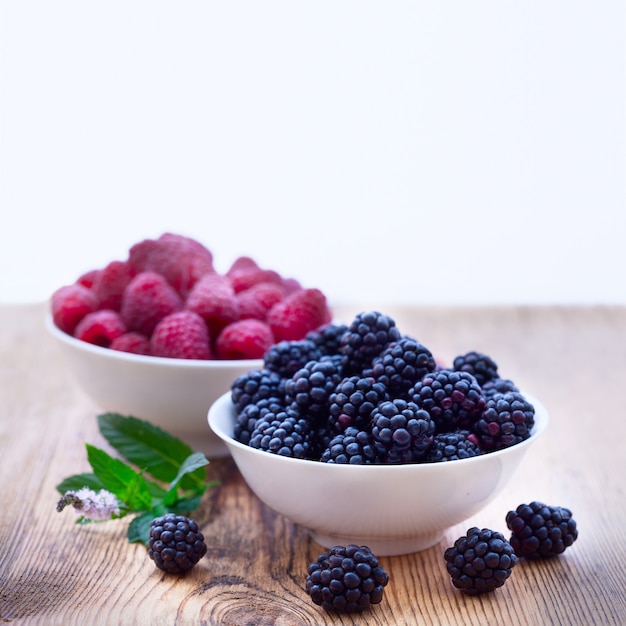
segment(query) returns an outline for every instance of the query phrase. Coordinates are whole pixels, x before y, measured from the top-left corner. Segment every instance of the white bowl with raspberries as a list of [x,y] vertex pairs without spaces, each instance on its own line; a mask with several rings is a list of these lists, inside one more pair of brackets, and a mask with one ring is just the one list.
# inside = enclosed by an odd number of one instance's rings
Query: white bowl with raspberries
[[83,273],[74,283],[62,286],[53,293],[45,326],[62,349],[71,372],[81,388],[103,411],[116,412],[147,420],[203,448],[211,456],[223,456],[229,452],[220,439],[206,432],[206,412],[213,402],[230,388],[231,382],[239,375],[261,365],[263,356],[269,347],[282,340],[295,340],[330,320],[330,311],[324,294],[318,288],[307,288],[274,270],[261,267],[250,257],[238,257],[225,273],[220,273],[214,268],[212,252],[197,240],[178,234],[166,233],[158,238],[140,241],[130,248],[127,258],[112,261],[104,267]]
[[526,454],[548,426],[548,412],[538,400],[521,391],[511,379],[503,377],[492,357],[475,351],[458,355],[445,367],[423,343],[400,332],[392,318],[374,310],[358,314],[348,326],[328,325],[312,334],[315,345],[289,341],[273,346],[264,358],[264,366],[239,377],[208,411],[208,426],[223,441],[251,490],[269,507],[310,531],[313,538],[325,548],[349,544],[366,545],[379,557],[423,551],[439,542],[448,528],[475,515],[506,488]]

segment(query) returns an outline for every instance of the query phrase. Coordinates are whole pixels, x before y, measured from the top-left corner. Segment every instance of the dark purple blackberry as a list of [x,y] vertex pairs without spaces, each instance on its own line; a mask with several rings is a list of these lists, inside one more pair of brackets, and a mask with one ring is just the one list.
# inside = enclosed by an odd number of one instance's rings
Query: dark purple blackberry
[[384,594],[384,587],[389,583],[389,575],[379,564],[378,560],[368,547],[351,544],[344,546],[336,546],[321,555],[307,567],[306,590],[315,604],[321,606],[328,611],[351,612],[361,611],[381,602]]
[[488,399],[499,393],[516,392],[520,391],[513,381],[507,379],[495,378],[481,385],[485,399]]
[[509,511],[506,517],[507,526],[512,532],[510,542],[517,556],[529,558],[549,558],[563,553],[567,547],[571,546],[578,537],[577,525],[570,510],[563,507],[546,505],[540,502],[535,501],[528,504],[520,504],[515,511]]
[[504,584],[511,574],[513,567],[517,564],[518,559],[511,545],[501,533],[488,529],[481,529],[473,527],[467,531],[467,535],[457,539],[453,546],[447,549],[444,554],[447,570],[451,577],[454,586],[470,596],[492,591]]
[[413,389],[409,391],[409,397],[422,409],[426,410],[434,420],[438,432],[446,432],[453,431],[459,428],[469,429],[481,415],[485,405],[485,401],[481,388],[471,373],[459,372],[448,369],[442,369],[426,375],[414,385]]
[[301,417],[296,409],[288,408],[276,413],[267,413],[257,420],[255,427],[250,436],[249,446],[257,449],[284,456],[303,459],[311,459],[311,454],[313,430],[309,421]]
[[371,367],[373,359],[379,355],[391,343],[400,339],[401,334],[393,318],[376,311],[364,312],[357,315],[341,338],[340,351],[343,357],[342,363],[344,376],[357,375],[367,368]]
[[184,516],[171,513],[153,519],[150,525],[148,547],[148,555],[155,563],[158,568],[166,572],[174,574],[182,574],[193,568],[207,552],[207,548],[204,537],[195,521]]
[[373,359],[371,368],[373,377],[380,382],[384,383],[388,390],[391,397],[406,397],[407,392],[420,380],[427,374],[434,371],[436,364],[433,356],[429,349],[410,337],[403,337],[389,345],[378,356]]
[[535,411],[533,405],[528,402],[520,392],[510,392],[503,394],[497,394],[487,400],[481,416],[476,422],[473,429],[479,438],[481,447],[486,451],[491,451],[506,448],[519,443],[529,438],[534,424]]
[[433,444],[426,456],[426,462],[442,462],[469,458],[479,456],[482,452],[479,445],[478,437],[470,431],[466,430],[459,430],[449,433],[440,433],[435,435]]
[[360,429],[369,428],[371,412],[381,401],[388,399],[387,391],[384,384],[376,381],[371,377],[350,376],[341,380],[329,397],[328,403],[329,409],[329,416],[328,421],[331,432],[340,433],[350,426],[354,426]]
[[238,414],[248,404],[252,404],[262,399],[271,397],[282,398],[284,395],[283,387],[284,383],[281,377],[278,373],[265,369],[254,369],[234,379],[231,385],[231,398]]
[[381,402],[372,412],[372,435],[378,452],[384,463],[390,464],[411,463],[418,462],[424,459],[433,442],[435,429],[435,423],[427,411],[422,410],[414,403],[399,399]]
[[475,351],[471,351],[465,354],[454,357],[452,370],[468,372],[473,375],[481,386],[491,380],[499,377],[497,364],[488,355]]
[[241,443],[248,444],[250,439],[251,434],[255,427],[258,420],[266,414],[279,412],[285,409],[283,400],[271,397],[262,399],[253,404],[247,405],[238,413],[234,428],[234,438]]
[[266,369],[276,372],[283,378],[290,378],[297,371],[303,367],[310,361],[316,361],[320,359],[322,355],[321,349],[312,341],[307,339],[296,341],[281,341],[269,348],[264,357],[264,365]]
[[335,355],[340,353],[340,348],[342,336],[348,328],[346,324],[339,324],[329,323],[315,330],[311,331],[306,335],[305,339],[313,341],[320,350],[323,355]]
[[311,361],[284,382],[285,400],[286,405],[294,404],[303,416],[313,422],[325,422],[328,418],[328,399],[341,379],[340,369],[331,357],[323,357],[318,361]]
[[320,462],[342,464],[376,464],[381,462],[374,444],[371,433],[355,427],[350,426],[330,440],[327,447],[322,454],[320,460]]

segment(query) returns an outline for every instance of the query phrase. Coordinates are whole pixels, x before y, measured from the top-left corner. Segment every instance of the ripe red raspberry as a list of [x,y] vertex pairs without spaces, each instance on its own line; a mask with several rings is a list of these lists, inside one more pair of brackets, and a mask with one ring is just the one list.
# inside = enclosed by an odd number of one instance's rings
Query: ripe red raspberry
[[89,270],[80,276],[76,281],[76,283],[80,284],[90,289],[92,288],[102,270],[103,269],[93,269]]
[[133,276],[133,272],[127,262],[121,261],[112,261],[96,276],[93,285],[93,291],[98,299],[98,308],[103,309],[120,310],[123,294],[126,287],[130,282]]
[[63,286],[58,289],[52,294],[51,301],[51,311],[54,324],[60,329],[65,332],[72,335],[77,325],[84,316],[96,310],[97,306],[97,299],[94,293],[89,289],[81,284],[76,283],[71,285]]
[[150,341],[147,337],[139,333],[130,331],[132,332],[127,332],[114,339],[109,346],[110,349],[140,355],[148,356],[151,354]]
[[272,283],[259,283],[237,294],[236,297],[238,301],[239,311],[239,315],[241,319],[256,318],[254,319],[265,320],[270,309],[285,297],[285,292],[282,286]]
[[276,342],[284,340],[301,340],[309,331],[314,330],[331,321],[331,317],[325,296],[319,289],[309,288],[292,293],[270,310],[267,316],[267,321],[271,328]]
[[158,323],[150,340],[151,351],[154,356],[173,358],[206,360],[212,358],[210,347],[209,331],[203,319],[197,314],[191,311],[179,311],[166,316]]
[[161,274],[180,295],[184,299],[198,279],[205,274],[214,271],[212,253],[200,243],[194,239],[171,233],[165,233],[155,240],[147,239],[132,246],[129,252],[128,263],[135,273],[151,271]]
[[214,273],[203,276],[194,286],[186,299],[185,308],[199,314],[205,321],[212,336],[217,336],[222,329],[230,323],[239,319],[239,305],[230,281],[227,277]]
[[261,359],[265,353],[274,343],[274,338],[270,328],[264,321],[253,319],[245,319],[233,323],[223,329],[216,341],[216,353],[218,359]]
[[182,301],[171,285],[159,274],[149,271],[140,273],[131,280],[124,293],[121,306],[121,314],[126,323],[129,330],[133,330],[150,337],[157,323],[167,315],[181,309],[183,305]]
[[241,292],[259,283],[272,283],[280,285],[282,281],[280,274],[273,270],[257,268],[255,269],[243,270],[232,272],[229,276],[231,280],[235,293]]
[[125,333],[127,329],[125,324],[118,312],[111,310],[103,309],[88,314],[77,324],[74,334],[75,338],[96,345],[103,347],[109,347],[112,341]]
[[231,277],[235,273],[242,271],[247,271],[257,269],[259,269],[259,267],[255,260],[248,256],[240,256],[235,260],[227,271],[225,276]]

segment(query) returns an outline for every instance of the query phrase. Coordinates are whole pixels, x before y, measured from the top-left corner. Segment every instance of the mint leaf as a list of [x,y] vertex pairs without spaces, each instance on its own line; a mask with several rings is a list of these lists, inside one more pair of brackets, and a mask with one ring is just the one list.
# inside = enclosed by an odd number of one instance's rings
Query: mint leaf
[[147,546],[149,538],[150,524],[153,519],[165,513],[165,509],[162,507],[155,507],[157,508],[145,512],[135,517],[129,524],[127,531],[127,538],[130,543],[142,543]]
[[86,444],[88,460],[97,476],[102,482],[104,488],[111,492],[131,510],[145,510],[152,507],[152,497],[149,491],[145,478],[131,467],[120,460],[112,457],[104,451],[90,444]]
[[[171,483],[168,491],[164,499],[165,504],[171,504],[177,500],[178,484],[187,474],[193,474],[199,468],[206,466],[209,462],[203,453],[196,452],[187,457],[180,467],[177,475]],[[193,492],[197,494],[203,494],[207,487],[206,480],[196,481]]]
[[92,489],[96,492],[104,488],[104,485],[100,479],[93,473],[86,473],[82,474],[78,474],[68,477],[56,486],[56,488],[61,494],[65,494],[68,491],[76,491],[84,487]]
[[[107,441],[127,460],[159,480],[168,483],[172,481],[177,477],[180,465],[194,452],[189,446],[173,435],[150,423],[132,416],[126,416],[116,413],[108,413],[97,416],[100,431]],[[205,480],[206,472],[201,469],[195,473],[187,475],[180,485],[186,489],[194,489],[198,482]]]

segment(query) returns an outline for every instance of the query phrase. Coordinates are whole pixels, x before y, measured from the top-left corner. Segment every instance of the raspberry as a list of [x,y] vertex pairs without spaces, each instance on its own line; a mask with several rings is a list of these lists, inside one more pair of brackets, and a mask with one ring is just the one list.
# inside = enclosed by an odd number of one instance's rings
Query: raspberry
[[94,281],[93,290],[98,300],[98,309],[110,309],[116,311],[120,311],[124,291],[134,275],[128,263],[121,261],[112,261],[98,274]]
[[321,358],[322,354],[320,350],[315,343],[307,339],[303,339],[298,341],[288,341],[284,340],[277,343],[270,347],[264,356],[264,363],[266,368],[276,372],[283,378],[287,379],[292,377],[298,370],[302,368],[310,361],[317,361]]
[[96,345],[107,348],[117,338],[126,333],[126,326],[120,315],[115,311],[106,309],[93,312],[88,314],[80,321],[76,327],[74,335],[77,339]]
[[433,444],[426,457],[426,462],[443,462],[474,457],[482,454],[479,444],[478,437],[470,431],[461,429],[454,432],[436,434],[434,438]]
[[236,298],[238,304],[240,319],[253,318],[265,321],[268,313],[271,308],[285,297],[285,292],[282,286],[274,283],[264,282],[252,286],[248,289],[237,293]]
[[206,325],[201,317],[191,311],[179,311],[166,316],[157,324],[150,341],[151,353],[155,356],[171,358],[207,360],[211,358],[209,333]]
[[217,338],[215,347],[217,358],[222,359],[261,359],[274,342],[274,338],[270,328],[264,321],[253,319],[246,319],[233,322],[223,329]]
[[284,397],[284,382],[280,375],[275,372],[265,369],[252,369],[234,379],[231,385],[231,398],[237,412],[240,413],[247,405],[256,403],[263,399],[270,398],[277,398],[282,400]]
[[109,349],[141,355],[151,355],[150,340],[140,333],[132,332],[127,332],[112,340]]
[[94,293],[86,287],[80,284],[74,284],[61,287],[52,294],[51,301],[51,311],[54,324],[61,330],[72,336],[78,323],[89,313],[94,312],[97,308],[97,299]]
[[280,274],[273,270],[262,269],[257,267],[248,269],[234,271],[229,274],[235,293],[239,293],[261,283],[273,283],[280,287],[282,280]]
[[121,314],[129,329],[139,332],[149,338],[158,322],[166,316],[182,308],[182,301],[176,292],[163,276],[151,271],[146,271],[135,276],[128,285],[124,293],[121,306]]
[[252,270],[259,269],[257,262],[249,256],[241,256],[235,259],[235,260],[227,271],[226,276],[230,277],[238,272],[243,272]]
[[128,262],[132,270],[136,273],[151,271],[162,275],[180,296],[184,299],[198,279],[203,275],[214,271],[212,253],[200,243],[193,239],[172,233],[165,233],[155,240],[149,239],[137,243],[130,248]]
[[98,268],[89,270],[82,274],[75,282],[88,288],[91,289],[97,280],[99,275],[103,270]]
[[318,289],[303,289],[287,296],[280,302],[274,305],[267,314],[267,321],[272,329],[276,341],[287,340],[298,340],[304,338],[309,331],[314,330],[325,324],[330,322],[330,314],[325,295]]
[[511,545],[501,533],[488,529],[481,529],[473,527],[467,531],[467,535],[456,540],[453,546],[447,549],[444,554],[447,570],[450,575],[454,586],[470,596],[492,591],[504,584],[511,574],[513,567],[517,564],[518,559]]
[[309,564],[307,569],[306,590],[315,604],[321,606],[328,611],[353,612],[362,611],[382,601],[385,586],[389,583],[389,575],[379,564],[378,560],[368,547],[351,544],[344,546],[336,546],[327,552],[319,555],[316,561]]
[[200,531],[197,522],[184,516],[169,513],[153,520],[150,525],[148,548],[148,555],[155,563],[158,568],[168,573],[175,574],[182,574],[192,569],[208,551],[203,535]]
[[529,504],[520,504],[515,511],[509,511],[506,517],[507,526],[512,532],[510,542],[518,557],[537,558],[549,558],[563,553],[567,547],[571,546],[578,537],[577,525],[570,510],[563,507],[546,505],[541,502],[534,501]]
[[338,434],[330,440],[322,454],[320,460],[320,462],[342,464],[376,464],[381,462],[379,455],[370,432],[355,427],[349,426],[342,432]]
[[211,335],[217,337],[220,331],[229,324],[239,319],[239,305],[233,289],[229,279],[216,273],[211,273],[203,276],[195,283],[186,300],[185,308],[194,312],[201,316],[209,328]]
[[379,403],[389,398],[386,388],[382,383],[376,381],[371,377],[350,376],[342,379],[337,385],[329,397],[328,403],[329,409],[329,427],[332,433],[339,433],[350,427],[356,427],[360,429],[365,429],[369,427],[372,411],[377,407]]
[[342,335],[340,351],[343,357],[343,367],[345,375],[358,375],[366,368],[370,368],[375,357],[379,356],[389,344],[400,339],[401,335],[394,320],[388,316],[376,311],[359,313],[350,324],[347,331]]
[[497,365],[492,358],[487,355],[474,351],[455,357],[453,361],[453,369],[456,371],[464,371],[473,375],[481,386],[490,381],[499,377]]

